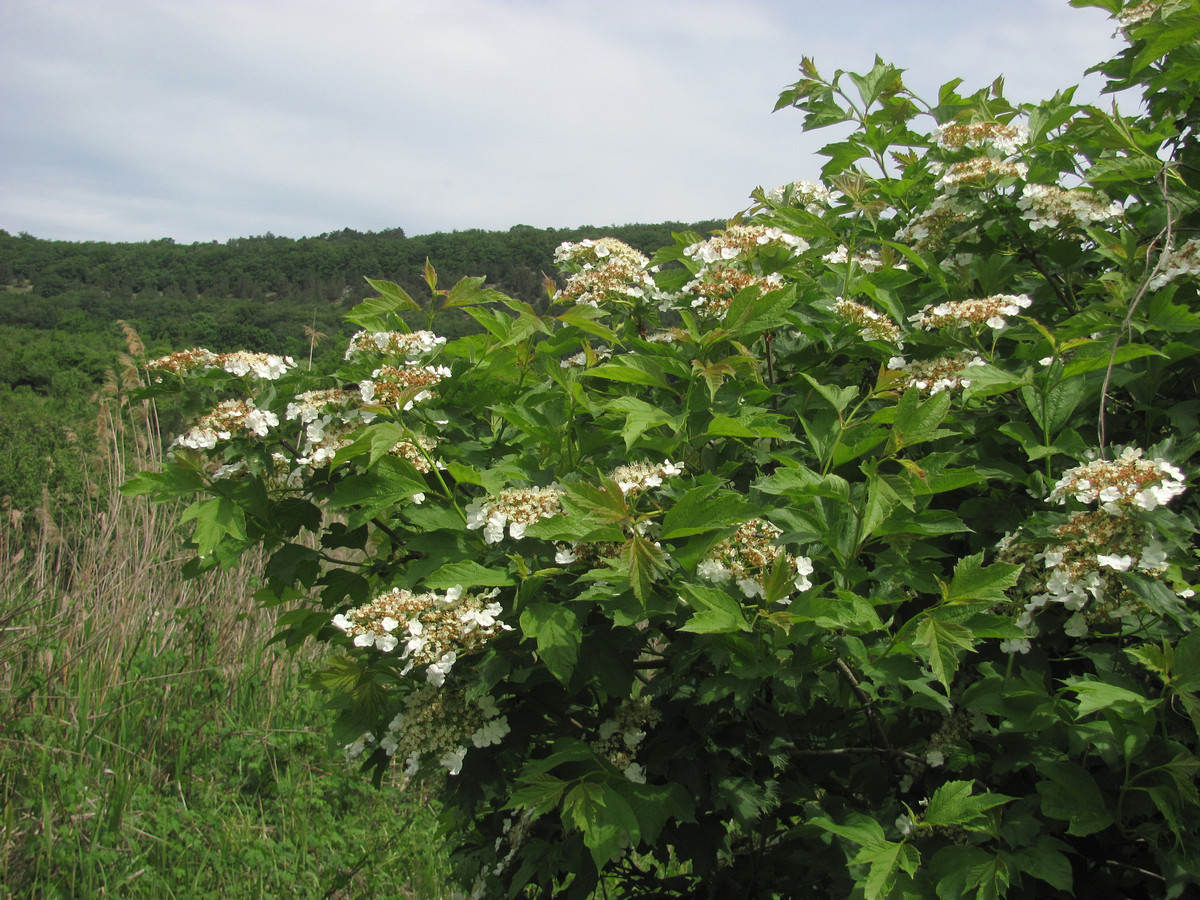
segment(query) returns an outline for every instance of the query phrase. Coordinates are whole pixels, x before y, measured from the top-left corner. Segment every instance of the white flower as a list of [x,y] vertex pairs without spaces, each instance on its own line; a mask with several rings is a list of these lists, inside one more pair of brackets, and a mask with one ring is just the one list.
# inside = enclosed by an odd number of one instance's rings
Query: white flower
[[926,754],[926,763],[931,767],[939,767],[944,765],[945,759],[943,752],[939,750],[929,750]]
[[697,575],[707,580],[722,583],[726,582],[731,578],[732,574],[731,570],[716,560],[710,559],[705,559],[698,564],[697,569]]
[[499,743],[511,731],[506,717],[490,718],[471,736],[471,740],[476,749]]
[[1015,638],[1001,641],[1000,646],[1001,652],[1008,654],[1013,654],[1017,653],[1026,654],[1031,650],[1031,642],[1026,638]]
[[623,773],[628,780],[635,783],[642,784],[646,784],[646,777],[644,768],[640,765],[635,763],[631,763],[625,768]]
[[1088,625],[1086,619],[1081,612],[1077,612],[1070,617],[1064,625],[1064,632],[1068,635],[1074,637],[1084,637],[1088,632]]
[[747,599],[764,596],[765,594],[763,587],[760,583],[755,580],[747,578],[741,578],[736,582]]
[[457,655],[455,651],[448,651],[436,662],[429,665],[426,672],[427,681],[431,684],[439,687],[443,685],[447,676],[457,659]]
[[1127,571],[1133,563],[1133,558],[1129,555],[1103,554],[1097,554],[1097,561],[1098,565],[1108,567],[1116,571],[1121,572]]
[[454,749],[446,752],[439,760],[439,764],[446,768],[449,775],[456,775],[460,773],[461,769],[467,750],[466,746],[459,746]]

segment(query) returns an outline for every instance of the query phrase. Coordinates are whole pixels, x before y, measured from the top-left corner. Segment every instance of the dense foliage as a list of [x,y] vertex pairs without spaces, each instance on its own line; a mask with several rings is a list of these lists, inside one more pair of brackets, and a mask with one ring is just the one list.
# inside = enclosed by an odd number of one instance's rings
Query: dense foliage
[[[482,275],[503,291],[545,307],[544,282],[557,244],[586,237],[591,229],[539,229],[518,225],[502,233],[477,230],[406,237],[402,229],[367,234],[348,230],[311,238],[292,239],[267,235],[219,243],[182,245],[167,239],[142,243],[115,243],[51,241],[0,231],[0,444],[10,449],[0,460],[0,496],[19,509],[42,505],[44,489],[53,502],[73,508],[86,475],[83,459],[96,451],[93,429],[96,393],[118,394],[123,386],[130,328],[151,355],[198,344],[219,350],[243,349],[291,354],[329,370],[341,355],[335,342],[352,334],[342,314],[371,293],[362,275],[390,279],[415,291],[427,260],[447,276]],[[658,248],[680,227],[710,227],[713,223],[624,225],[611,230],[624,241],[648,251]],[[438,326],[452,337],[480,329],[468,316],[444,317]],[[169,428],[177,424],[169,407],[159,409]]]
[[[1197,507],[1183,472],[1199,447],[1198,189],[1194,134],[1200,13],[1197,2],[1093,0],[1113,13],[1128,48],[1101,67],[1115,86],[1144,89],[1147,106],[1135,117],[1074,104],[1071,91],[1015,109],[995,86],[966,95],[950,82],[931,105],[910,93],[892,65],[825,78],[809,59],[778,105],[801,110],[810,129],[850,121],[855,132],[826,148],[823,181],[755,192],[755,207],[712,236],[683,232],[652,261],[614,238],[565,243],[556,256],[568,279],[546,312],[466,278],[447,288],[429,266],[423,302],[389,281],[347,317],[360,329],[333,373],[261,353],[180,352],[150,363],[151,396],[179,395],[194,415],[162,470],[134,478],[128,493],[190,498],[194,571],[230,565],[256,544],[270,552],[259,600],[282,606],[282,639],[327,641],[337,652],[313,680],[340,710],[338,740],[367,767],[445,783],[445,815],[461,879],[486,896],[769,897],[1180,896],[1200,883],[1200,634],[1195,596]],[[439,322],[462,309],[483,331],[446,341]]]

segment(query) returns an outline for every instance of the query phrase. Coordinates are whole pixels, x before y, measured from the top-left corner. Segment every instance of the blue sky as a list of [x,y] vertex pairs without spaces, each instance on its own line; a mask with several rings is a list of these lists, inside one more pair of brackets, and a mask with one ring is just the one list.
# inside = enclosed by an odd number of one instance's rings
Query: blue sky
[[[832,133],[802,134],[799,112],[770,112],[781,88],[797,79],[801,55],[813,57],[822,73],[868,69],[876,53],[906,70],[907,85],[926,97],[955,76],[976,89],[1004,74],[1010,100],[1033,101],[1080,81],[1086,68],[1118,50],[1111,23],[1099,9],[1071,9],[1065,0],[860,0],[835,6],[822,0],[287,0],[1,0],[0,13],[0,228],[50,239],[132,241],[171,237],[183,243],[271,233],[296,237],[352,227],[363,231],[402,227],[409,235],[456,229],[596,225],[728,217],[746,206],[750,190],[818,175],[816,151]],[[1101,79],[1090,75],[1079,97],[1097,100]]]

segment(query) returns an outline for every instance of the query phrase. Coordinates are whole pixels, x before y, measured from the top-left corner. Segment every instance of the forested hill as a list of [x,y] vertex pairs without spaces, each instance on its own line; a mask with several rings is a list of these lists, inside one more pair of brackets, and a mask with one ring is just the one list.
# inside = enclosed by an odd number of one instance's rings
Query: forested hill
[[[127,348],[118,319],[134,327],[151,356],[199,345],[218,352],[241,349],[285,354],[300,358],[338,352],[336,338],[354,331],[342,317],[355,302],[373,293],[363,276],[397,281],[418,299],[429,296],[421,276],[426,259],[437,269],[441,286],[450,286],[463,276],[482,276],[493,287],[534,304],[545,303],[544,277],[556,275],[552,256],[559,243],[611,235],[649,254],[672,243],[672,232],[693,231],[704,234],[724,223],[717,221],[550,229],[518,225],[506,231],[471,230],[409,237],[399,228],[373,233],[348,230],[297,239],[265,235],[212,243],[178,244],[170,239],[133,243],[51,241],[0,230],[0,446],[22,449],[0,460],[0,506],[6,494],[18,506],[37,501],[48,482],[53,489],[79,467],[65,458],[79,453],[63,436],[81,432],[80,421],[95,416],[91,398],[118,366],[119,353]],[[464,330],[474,324],[463,316]]]
[[[407,237],[401,229],[363,233],[347,229],[310,238],[293,239],[271,235],[185,245],[166,239],[140,243],[114,243],[49,241],[0,231],[0,284],[29,289],[34,296],[17,305],[9,298],[0,309],[0,322],[46,328],[56,323],[37,316],[70,317],[77,308],[94,319],[124,318],[170,340],[209,337],[206,333],[191,334],[182,321],[202,310],[221,321],[229,310],[237,310],[231,320],[266,328],[282,338],[299,335],[317,305],[362,298],[370,291],[363,276],[395,280],[416,296],[421,292],[421,270],[427,258],[447,283],[466,275],[482,276],[495,288],[534,303],[543,294],[544,275],[553,273],[553,250],[560,242],[611,235],[649,253],[671,242],[671,232],[684,230],[707,231],[721,224],[712,222],[545,229],[519,225],[505,231],[472,230]],[[278,327],[279,314],[255,315],[250,305],[266,301],[306,309],[293,335]],[[57,299],[49,308],[34,298]]]

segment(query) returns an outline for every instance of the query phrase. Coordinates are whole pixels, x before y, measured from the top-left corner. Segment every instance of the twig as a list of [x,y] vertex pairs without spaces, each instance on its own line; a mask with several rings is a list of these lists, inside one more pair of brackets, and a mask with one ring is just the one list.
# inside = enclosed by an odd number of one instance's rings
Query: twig
[[1174,222],[1167,185],[1167,170],[1165,166],[1159,173],[1160,187],[1166,212],[1166,226],[1152,242],[1147,249],[1147,255],[1161,242],[1163,249],[1158,255],[1155,265],[1144,277],[1138,291],[1131,302],[1121,328],[1115,336],[1100,395],[1097,433],[1100,458],[1104,460],[1107,440],[1106,419],[1106,409],[1109,389],[1112,375],[1115,368],[1115,360],[1122,333],[1128,333],[1135,311],[1147,292],[1150,284],[1162,268],[1172,247]]
[[871,703],[871,699],[861,687],[859,681],[847,665],[841,658],[837,657],[834,662],[842,676],[847,682],[863,707],[867,717],[873,739],[878,747],[891,750],[890,745],[878,721]]

